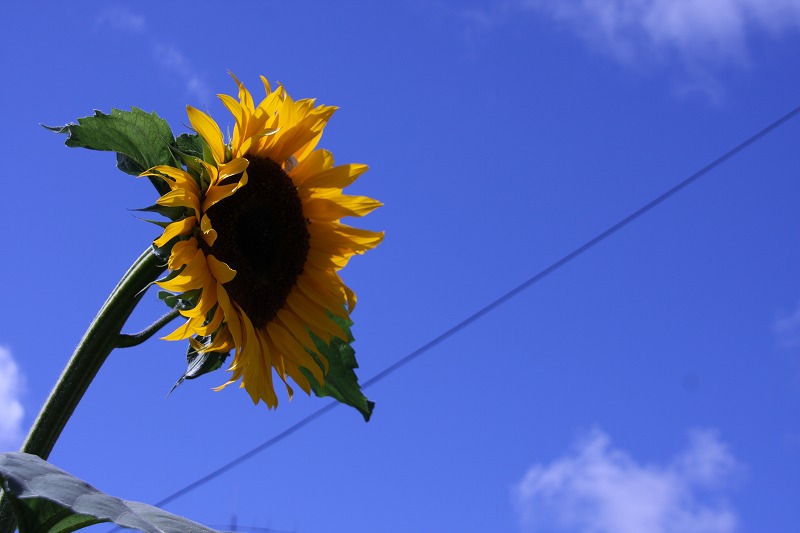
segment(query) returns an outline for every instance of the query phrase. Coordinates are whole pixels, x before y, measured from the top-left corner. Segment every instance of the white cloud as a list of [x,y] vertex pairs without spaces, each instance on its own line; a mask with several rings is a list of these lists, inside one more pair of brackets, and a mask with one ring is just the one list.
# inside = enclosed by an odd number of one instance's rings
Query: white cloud
[[22,422],[24,411],[19,399],[24,386],[24,380],[11,353],[7,348],[0,346],[0,446],[16,448],[20,444],[22,437]]
[[196,72],[182,52],[175,45],[155,42],[152,46],[153,55],[157,63],[163,68],[168,71],[176,74],[183,79],[188,93],[198,98],[202,103],[207,104],[209,101],[211,92],[207,85]]
[[733,533],[737,527],[736,515],[722,498],[725,483],[737,466],[733,457],[712,431],[698,431],[691,434],[688,448],[666,466],[640,464],[623,451],[612,447],[608,435],[596,430],[580,443],[571,454],[546,465],[534,465],[513,490],[523,526],[530,532],[557,531],[581,533]]
[[124,5],[114,5],[103,10],[96,18],[96,26],[140,35],[150,42],[153,58],[160,68],[177,77],[182,81],[188,94],[196,98],[204,105],[209,104],[211,92],[202,77],[195,69],[178,47],[173,44],[163,42],[153,36],[143,15],[139,15]]
[[784,315],[780,316],[775,320],[773,328],[778,337],[783,345],[791,347],[800,346],[800,305],[799,305],[792,314]]
[[725,99],[724,86],[719,79],[720,69],[732,66],[739,68],[748,66],[756,36],[776,38],[785,32],[800,30],[800,0],[499,0],[477,6],[449,8],[439,1],[426,6],[455,17],[460,21],[465,45],[474,46],[489,32],[506,31],[507,26],[525,19],[524,14],[549,19],[561,28],[585,41],[591,51],[612,58],[627,67],[640,72],[650,72],[655,68],[668,68],[670,87],[675,94],[681,96],[698,93],[715,103]]
[[146,30],[146,22],[145,17],[135,13],[125,6],[121,5],[116,5],[105,8],[96,18],[96,22],[97,26],[108,27],[118,30],[134,33],[144,33]]
[[750,30],[762,30],[775,35],[785,30],[800,28],[800,0],[520,0],[524,7],[546,13],[565,24],[607,52],[624,62],[645,61],[674,56],[689,64],[704,62],[716,64],[724,61],[746,59],[747,35]]

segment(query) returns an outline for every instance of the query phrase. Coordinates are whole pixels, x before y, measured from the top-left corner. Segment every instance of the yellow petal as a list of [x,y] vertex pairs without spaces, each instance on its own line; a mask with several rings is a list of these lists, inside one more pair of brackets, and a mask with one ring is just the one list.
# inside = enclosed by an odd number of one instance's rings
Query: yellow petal
[[236,270],[232,269],[225,263],[216,259],[213,255],[207,255],[207,262],[208,268],[211,274],[218,282],[223,284],[231,281],[236,276]]
[[254,394],[265,402],[269,408],[275,408],[278,404],[277,396],[275,395],[272,376],[272,360],[273,356],[266,341],[260,333],[252,329],[252,325],[248,319],[244,322],[249,325],[248,334],[248,341],[251,342],[244,348],[253,350],[249,358],[255,365],[254,372],[250,372],[249,378],[246,373],[243,379],[254,382],[254,391],[252,392],[246,387],[253,398]]
[[232,336],[236,347],[236,356],[238,357],[244,341],[243,327],[239,318],[239,313],[234,307],[228,296],[227,292],[224,288],[221,283],[217,283],[217,297],[219,304],[225,315],[225,321]]
[[305,158],[298,158],[298,165],[290,173],[291,178],[296,185],[301,185],[308,179],[316,174],[329,169],[333,167],[334,161],[333,155],[327,150],[321,149],[314,151]]
[[229,72],[229,73],[236,83],[238,87],[239,91],[239,99],[241,103],[244,107],[252,112],[254,105],[253,100],[251,95],[244,86],[233,73]]
[[204,253],[201,249],[198,249],[194,256],[186,265],[182,272],[173,278],[165,281],[161,281],[155,282],[163,289],[174,292],[181,292],[192,289],[198,289],[203,287],[210,275],[207,265]]
[[[275,161],[282,162],[309,144],[322,130],[328,118],[332,115],[336,108],[330,108],[327,115],[311,115],[305,118],[296,125],[282,135],[275,143],[273,155]],[[284,128],[283,122],[280,127]]]
[[218,125],[213,119],[203,112],[190,106],[187,106],[187,114],[194,130],[204,139],[211,149],[215,160],[218,164],[225,162],[225,146],[222,133]]
[[262,338],[267,345],[269,350],[272,355],[271,359],[271,363],[276,372],[286,387],[289,399],[291,400],[293,396],[293,390],[286,379],[287,375],[285,365],[285,359],[281,354],[274,341],[275,340],[262,330],[258,333],[262,335]]
[[327,253],[321,252],[311,247],[307,254],[307,264],[311,264],[317,268],[324,270],[331,269],[338,270],[345,267],[349,261],[349,257],[339,256],[333,256]]
[[205,213],[211,207],[219,201],[232,195],[239,189],[247,184],[249,179],[247,173],[245,172],[237,183],[226,185],[218,185],[209,187],[203,200],[202,209]]
[[307,178],[302,184],[304,187],[313,188],[335,188],[342,189],[350,185],[361,175],[368,170],[368,166],[363,164],[349,164],[335,167],[331,169],[319,172]]
[[265,98],[260,102],[258,106],[253,112],[252,120],[248,125],[248,134],[252,135],[259,130],[265,127],[274,127],[279,123],[276,115],[281,103],[282,93],[282,87],[277,91],[267,94]]
[[188,217],[172,223],[166,227],[162,236],[154,241],[154,245],[160,248],[167,244],[171,239],[175,237],[189,234],[196,225],[197,221],[195,217]]
[[228,177],[243,173],[247,168],[249,164],[248,160],[244,158],[236,158],[229,162],[219,166],[218,173],[218,180],[222,180]]
[[162,179],[169,185],[172,190],[179,189],[186,189],[199,196],[200,190],[194,178],[189,174],[181,169],[164,165],[156,166],[141,174],[140,176],[149,176],[158,177]]
[[348,303],[348,308],[349,312],[353,312],[356,306],[357,300],[356,294],[346,285],[342,285],[346,295]]
[[[217,285],[216,281],[211,277],[209,276],[205,281],[198,301],[194,308],[180,311],[181,315],[188,318],[201,317],[205,317],[218,302],[216,293]],[[218,314],[222,314],[221,310]]]
[[345,332],[330,318],[322,307],[308,298],[301,291],[292,291],[287,299],[286,304],[297,314],[299,319],[303,322],[319,337],[329,343],[332,335],[343,339],[347,338]]
[[247,121],[249,115],[235,98],[224,94],[218,94],[218,96],[234,117],[236,124],[234,130],[232,141],[232,147],[238,147],[241,141],[241,136],[242,132],[246,131]]
[[[195,334],[202,336],[207,336],[215,332],[219,328],[222,323],[224,317],[222,311],[218,308],[217,308],[212,319],[209,323],[205,325],[199,324],[194,328]],[[202,317],[197,317],[203,322],[207,319],[203,315]]]
[[[319,378],[323,377],[328,370],[329,366],[329,362],[323,355],[319,353],[305,326],[301,322],[298,317],[288,310],[284,309],[275,317],[274,321],[289,333],[299,348],[289,353],[287,357],[296,364],[311,371],[320,384],[324,383]],[[321,375],[317,376],[315,368],[320,370],[320,365],[311,357],[303,346],[305,346],[315,352],[322,362]],[[306,342],[310,343],[310,347],[305,345]]]
[[235,348],[235,344],[232,336],[227,326],[223,325],[213,337],[212,342],[204,346],[191,339],[190,342],[195,349],[200,352],[229,352]]
[[335,222],[309,224],[309,230],[311,237],[311,246],[321,252],[348,257],[354,254],[361,254],[377,246],[384,238],[383,232],[374,232],[349,226]]
[[199,213],[200,205],[199,198],[192,192],[186,189],[178,188],[162,196],[157,202],[158,205],[169,207],[184,207],[194,209],[195,213]]
[[203,214],[200,226],[204,242],[209,246],[213,246],[214,243],[217,237],[217,232],[213,228],[210,220],[207,214]]
[[301,372],[299,367],[292,361],[289,359],[285,359],[284,364],[287,373],[301,388],[306,394],[311,395],[311,388],[310,383],[304,374]]
[[345,308],[346,301],[344,293],[340,283],[333,285],[329,277],[319,279],[305,273],[298,278],[296,283],[296,287],[311,300],[319,303],[328,311],[342,318],[348,318]]
[[300,345],[312,350],[316,351],[316,347],[314,342],[309,333],[308,329],[292,310],[285,307],[278,311],[274,319],[280,323],[297,341]]
[[299,160],[308,156],[316,147],[321,137],[323,129],[330,117],[338,108],[331,106],[320,106],[314,110],[313,114],[318,116],[318,122],[310,128],[318,133],[313,137],[304,145],[294,152],[295,157]]
[[192,322],[193,319],[189,319],[187,322],[180,326],[169,334],[160,338],[163,340],[182,340],[190,337],[193,335]]
[[265,89],[266,94],[268,95],[272,92],[270,84],[266,77],[262,75],[260,77]]
[[197,252],[198,247],[196,238],[192,237],[186,240],[181,240],[174,244],[168,262],[169,269],[176,270],[184,265],[189,263]]
[[301,364],[310,371],[318,383],[322,384],[324,381],[322,370],[316,362],[306,353],[304,348],[280,325],[273,320],[267,326],[267,330],[270,337],[275,343],[281,354],[285,358],[289,358]]
[[364,196],[337,195],[335,199],[331,198],[312,197],[303,203],[303,212],[308,218],[323,221],[334,221],[347,216],[363,216],[383,205],[381,202]]

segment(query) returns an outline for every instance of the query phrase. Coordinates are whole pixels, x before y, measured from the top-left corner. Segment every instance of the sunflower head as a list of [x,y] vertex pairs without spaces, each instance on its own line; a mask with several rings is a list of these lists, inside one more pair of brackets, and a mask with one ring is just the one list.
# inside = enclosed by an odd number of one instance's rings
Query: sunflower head
[[239,96],[218,95],[235,120],[231,137],[226,140],[218,124],[204,112],[187,106],[189,119],[197,135],[181,155],[183,166],[157,165],[141,175],[164,180],[170,189],[156,204],[173,218],[153,245],[168,258],[169,275],[156,283],[171,294],[187,321],[164,339],[173,340],[189,339],[194,354],[217,354],[234,352],[230,379],[218,389],[240,380],[255,404],[262,400],[272,409],[279,403],[272,383],[277,375],[292,397],[291,380],[307,393],[324,382],[330,363],[323,347],[349,341],[350,314],[356,303],[355,294],[343,283],[338,273],[352,257],[380,244],[384,234],[356,228],[340,223],[343,217],[364,215],[383,204],[368,197],[344,195],[342,190],[367,170],[366,164],[334,165],[333,154],[317,147],[324,128],[336,108],[317,104],[312,99],[293,100],[279,84],[274,90],[262,76],[266,97],[256,104],[248,90],[235,78]]

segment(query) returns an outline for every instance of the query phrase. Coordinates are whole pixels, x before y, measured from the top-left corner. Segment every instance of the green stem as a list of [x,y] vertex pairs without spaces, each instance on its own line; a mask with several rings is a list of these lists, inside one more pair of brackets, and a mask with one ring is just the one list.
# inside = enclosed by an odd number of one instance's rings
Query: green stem
[[[148,248],[135,262],[126,273],[112,292],[85,333],[29,432],[20,450],[47,459],[71,415],[109,354],[117,345],[121,330],[125,323],[147,288],[165,269],[166,265]],[[15,526],[15,518],[4,494],[0,504],[0,533],[12,533]]]
[[136,346],[146,341],[167,324],[179,316],[181,311],[174,309],[167,313],[145,329],[135,334],[120,334],[115,345],[116,348],[124,348]]

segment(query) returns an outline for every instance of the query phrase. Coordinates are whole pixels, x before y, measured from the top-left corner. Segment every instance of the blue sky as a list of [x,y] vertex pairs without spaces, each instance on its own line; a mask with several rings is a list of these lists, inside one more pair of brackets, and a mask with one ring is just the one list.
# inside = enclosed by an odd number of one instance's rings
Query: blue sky
[[[378,198],[386,205],[357,224],[387,232],[381,247],[352,261],[342,276],[359,295],[353,334],[364,381],[478,310],[800,104],[800,3],[796,0],[722,0],[699,2],[614,0],[471,2],[411,1],[389,7],[375,2],[262,2],[233,7],[201,2],[33,2],[8,6],[0,25],[5,157],[3,296],[0,306],[0,439],[7,450],[16,448],[84,330],[125,269],[157,235],[157,228],[136,219],[130,210],[152,204],[157,196],[150,184],[116,171],[112,154],[72,149],[38,124],[61,125],[99,109],[139,107],[166,118],[176,133],[187,131],[186,104],[206,109],[223,125],[233,123],[214,94],[234,92],[228,69],[256,93],[260,74],[284,83],[291,96],[339,106],[321,141],[341,163],[368,163],[371,169],[348,191]],[[800,121],[795,118],[650,213],[366,391],[378,405],[369,424],[351,409],[340,407],[224,475],[165,506],[169,510],[223,530],[235,514],[240,525],[299,532],[456,531],[652,533],[794,532],[800,521],[800,208]],[[183,385],[167,399],[166,394],[183,371],[185,347],[154,339],[139,347],[113,353],[72,418],[50,461],[115,496],[154,503],[293,425],[327,401],[297,396],[271,413],[238,389],[210,390],[227,379],[222,371]],[[149,293],[125,329],[139,330],[166,311]]]

